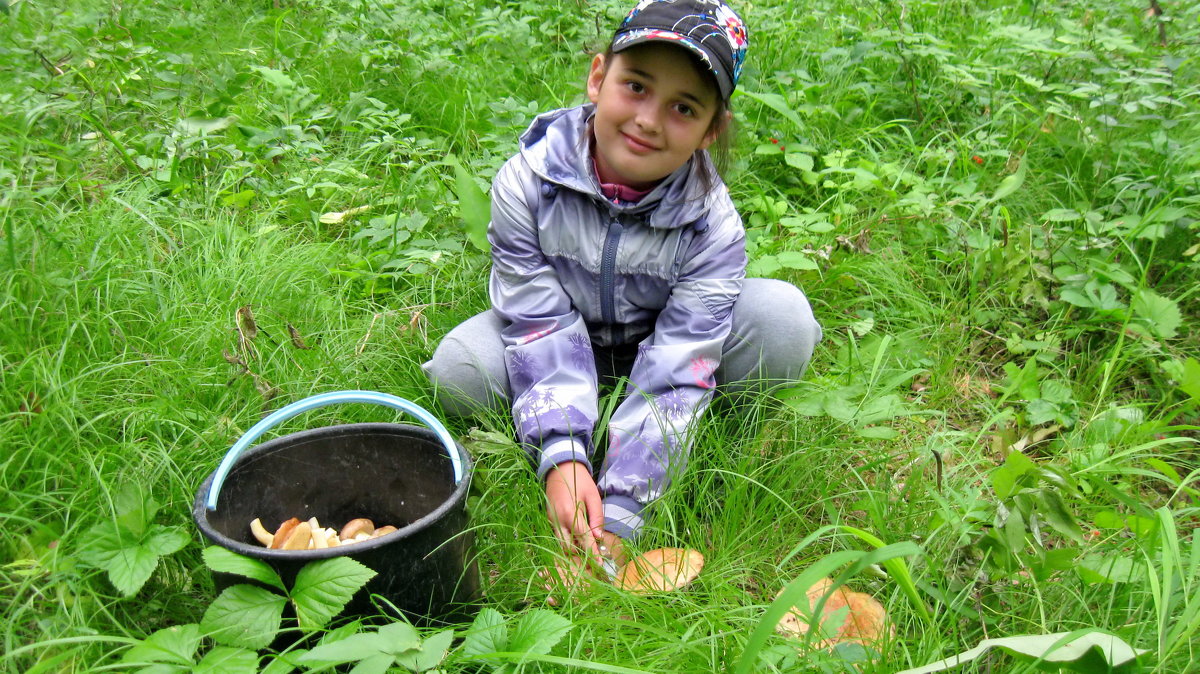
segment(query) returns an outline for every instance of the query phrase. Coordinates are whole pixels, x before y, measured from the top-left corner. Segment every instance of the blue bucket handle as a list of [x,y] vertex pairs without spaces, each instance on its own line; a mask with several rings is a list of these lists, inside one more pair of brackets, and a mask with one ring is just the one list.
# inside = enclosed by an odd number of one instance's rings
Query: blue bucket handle
[[257,423],[238,440],[229,450],[214,474],[207,498],[206,506],[209,511],[215,510],[221,486],[237,459],[248,446],[273,427],[302,413],[332,404],[354,402],[371,403],[389,407],[406,412],[420,420],[436,434],[448,452],[454,473],[455,484],[459,484],[463,476],[462,459],[457,449],[456,442],[441,422],[429,412],[411,401],[385,393],[361,390],[348,390],[315,395],[290,404],[272,413]]

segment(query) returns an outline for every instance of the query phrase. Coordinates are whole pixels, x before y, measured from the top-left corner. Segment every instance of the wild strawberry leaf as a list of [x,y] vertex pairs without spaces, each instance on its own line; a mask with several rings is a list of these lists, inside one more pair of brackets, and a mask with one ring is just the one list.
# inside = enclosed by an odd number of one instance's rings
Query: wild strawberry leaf
[[503,615],[495,609],[490,607],[484,607],[479,613],[466,633],[463,648],[464,655],[475,656],[499,652],[508,651],[508,633]]
[[156,568],[160,557],[173,553],[184,547],[189,540],[187,534],[177,527],[168,527],[153,524],[143,537],[139,538],[115,522],[105,522],[90,529],[91,540],[80,553],[80,558],[87,564],[105,570],[110,581],[116,589],[126,596],[130,596],[140,590]]
[[311,630],[321,628],[348,603],[355,593],[377,574],[362,564],[347,557],[337,557],[311,563],[302,568],[297,575],[291,596],[301,628]]
[[258,658],[256,651],[246,649],[218,646],[210,650],[192,670],[192,674],[255,674],[258,670],[257,664]]
[[238,584],[225,589],[207,609],[201,622],[201,629],[222,644],[235,647],[258,649],[267,647],[278,631],[286,598],[263,588],[244,584]]
[[126,664],[145,663],[162,663],[189,666],[193,664],[195,655],[200,645],[202,637],[199,626],[195,624],[186,624],[162,629],[155,632],[123,654],[121,662]]
[[542,655],[547,654],[574,626],[571,621],[549,610],[539,609],[524,615],[514,628],[508,647],[510,651]]
[[270,565],[265,562],[240,555],[219,546],[210,546],[203,551],[203,558],[207,567],[216,572],[233,574],[256,580],[284,591],[285,587],[279,576]]

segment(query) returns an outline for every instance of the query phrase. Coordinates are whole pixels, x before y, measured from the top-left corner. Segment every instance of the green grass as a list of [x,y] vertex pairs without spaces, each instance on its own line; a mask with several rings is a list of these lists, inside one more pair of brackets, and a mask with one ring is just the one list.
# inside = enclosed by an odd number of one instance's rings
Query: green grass
[[[702,550],[708,565],[687,591],[645,599],[600,585],[554,609],[575,626],[538,670],[732,671],[754,647],[779,658],[791,647],[779,637],[751,640],[778,593],[810,569],[875,550],[875,544],[914,544],[920,553],[847,579],[885,604],[898,632],[861,671],[892,672],[949,657],[987,638],[1099,628],[1147,650],[1136,670],[1186,673],[1196,668],[1200,570],[1196,488],[1200,390],[1197,290],[1200,13],[1168,2],[1165,45],[1142,7],[1107,1],[1081,7],[1033,2],[815,3],[743,6],[754,44],[735,108],[739,128],[728,183],[750,230],[750,254],[760,270],[803,286],[827,332],[803,383],[781,396],[720,400],[699,427],[687,475],[664,496],[641,547],[680,546]],[[587,58],[626,8],[620,2],[466,3],[414,0],[103,5],[8,1],[0,27],[0,439],[0,671],[95,671],[114,665],[127,644],[165,627],[198,622],[215,595],[189,511],[197,488],[232,443],[266,413],[316,392],[380,389],[438,409],[419,367],[451,327],[486,307],[486,257],[467,243],[454,198],[453,153],[485,187],[534,113],[580,101]],[[515,618],[546,606],[537,571],[554,559],[540,486],[515,446],[478,444],[471,507],[487,605]],[[162,506],[157,521],[189,531],[193,544],[166,557],[135,596],[124,597],[80,556],[97,524],[116,518],[115,496],[128,484],[143,485]],[[307,414],[278,432],[393,416],[349,406]],[[512,433],[510,420],[497,415],[449,422],[454,433]],[[793,671],[853,671],[839,654],[813,653]],[[961,671],[1023,671],[1031,665],[997,653]],[[1130,573],[1106,583],[1079,569],[1127,558]],[[239,342],[238,309],[252,310],[259,334]],[[1022,451],[1042,472],[1011,473],[1010,451]],[[370,210],[334,223],[320,216],[362,206]],[[455,649],[445,669],[476,671]],[[1026,527],[1004,526],[1018,510]],[[781,264],[798,252],[810,265]]]

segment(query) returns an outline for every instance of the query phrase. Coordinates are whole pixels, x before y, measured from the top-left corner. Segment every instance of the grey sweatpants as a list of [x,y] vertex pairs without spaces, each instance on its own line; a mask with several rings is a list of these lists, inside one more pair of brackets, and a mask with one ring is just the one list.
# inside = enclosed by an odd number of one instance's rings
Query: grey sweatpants
[[[805,371],[815,346],[822,339],[822,331],[803,292],[788,282],[771,279],[747,278],[732,311],[732,332],[725,342],[720,365],[715,374],[717,384],[728,390],[752,383],[782,383],[799,379]],[[507,410],[511,399],[505,362],[505,345],[500,337],[505,323],[489,309],[465,321],[447,334],[423,369],[435,387],[440,401],[449,414],[465,415],[486,409]],[[597,362],[597,371],[603,375],[624,376],[620,363],[609,362]],[[611,351],[596,348],[597,360],[611,358]]]

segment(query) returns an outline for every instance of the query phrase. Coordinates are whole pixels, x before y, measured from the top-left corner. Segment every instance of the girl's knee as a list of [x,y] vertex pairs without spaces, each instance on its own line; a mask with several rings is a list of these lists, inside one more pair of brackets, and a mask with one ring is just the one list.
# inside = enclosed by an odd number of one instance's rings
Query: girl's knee
[[422,367],[445,411],[452,415],[463,416],[489,409],[501,409],[507,396],[507,374],[503,360],[504,347],[499,338],[469,321],[454,330],[443,339],[428,362],[424,363]]
[[744,281],[742,292],[734,308],[734,334],[759,358],[759,375],[768,380],[794,380],[802,376],[816,346],[822,340],[823,332],[804,293],[793,284],[774,279],[749,278]]

